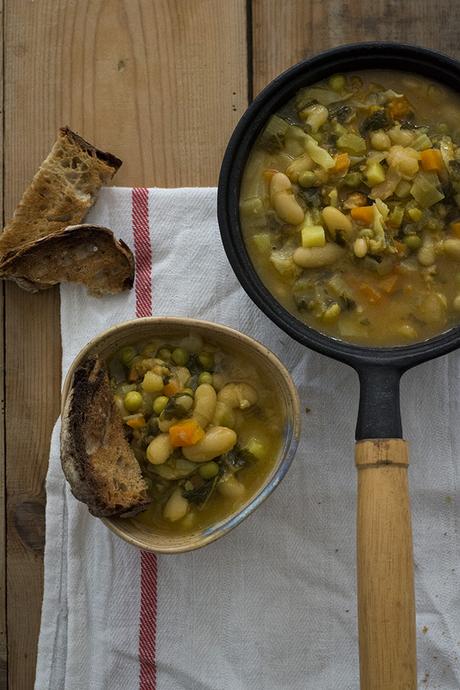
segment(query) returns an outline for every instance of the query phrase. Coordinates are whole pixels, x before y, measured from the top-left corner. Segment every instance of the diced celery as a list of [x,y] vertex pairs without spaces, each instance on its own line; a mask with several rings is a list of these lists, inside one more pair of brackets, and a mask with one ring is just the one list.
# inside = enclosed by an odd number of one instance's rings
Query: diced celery
[[330,205],[334,207],[338,207],[338,192],[336,188],[334,188],[329,192],[328,196],[330,201]]
[[278,272],[282,275],[288,277],[296,277],[300,273],[300,269],[295,263],[292,258],[293,250],[282,248],[283,249],[271,251],[270,261]]
[[264,214],[264,205],[262,199],[259,197],[251,197],[240,202],[240,212],[243,216],[248,218],[259,217]]
[[397,186],[395,190],[395,194],[399,199],[406,198],[410,193],[411,187],[411,183],[406,180],[401,180]]
[[329,306],[326,310],[323,315],[323,319],[326,323],[330,323],[335,321],[339,317],[341,313],[341,308],[338,303],[334,303]]
[[266,126],[260,138],[260,145],[268,150],[275,150],[282,147],[283,140],[290,125],[287,121],[277,115],[273,115],[268,121]]
[[325,232],[323,226],[303,226],[301,230],[302,246],[307,248],[310,247],[323,247],[326,243]]
[[419,133],[411,143],[411,147],[418,151],[421,151],[432,147],[432,140],[428,137],[426,133]]
[[389,215],[389,222],[393,228],[400,228],[404,215],[404,206],[400,205],[396,205],[393,209]]
[[419,209],[415,207],[408,209],[408,214],[411,220],[415,222],[417,222],[422,219],[423,213],[420,209]]
[[366,173],[366,177],[368,184],[372,187],[381,183],[385,181],[385,171],[381,163],[373,161],[367,168]]
[[262,441],[255,437],[251,437],[247,443],[244,449],[252,455],[258,460],[265,460],[267,453],[267,447]]
[[439,181],[436,173],[430,172],[420,171],[415,178],[412,186],[410,192],[421,208],[427,208],[442,200],[444,198],[444,194],[438,189]]
[[252,242],[257,252],[262,255],[268,255],[271,250],[271,239],[269,233],[259,233],[252,236]]
[[366,149],[366,143],[364,139],[360,136],[352,132],[348,132],[340,136],[337,140],[337,148],[343,151],[353,154],[359,155],[365,153]]

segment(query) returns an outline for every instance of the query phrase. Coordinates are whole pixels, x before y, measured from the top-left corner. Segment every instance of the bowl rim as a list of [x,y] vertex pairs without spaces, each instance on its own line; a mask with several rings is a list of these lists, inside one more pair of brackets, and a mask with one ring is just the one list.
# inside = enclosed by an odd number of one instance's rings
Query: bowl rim
[[460,61],[441,52],[411,44],[381,41],[346,44],[317,53],[293,65],[270,81],[255,98],[241,117],[230,138],[223,158],[218,185],[218,219],[221,237],[227,257],[241,285],[248,295],[267,317],[286,333],[302,344],[320,353],[349,364],[359,371],[368,365],[393,367],[401,372],[428,359],[446,354],[457,348],[460,342],[460,325],[426,340],[403,346],[368,347],[354,344],[324,334],[299,320],[276,299],[259,277],[246,249],[239,219],[239,193],[244,167],[255,140],[268,118],[302,86],[315,83],[339,71],[359,71],[365,69],[387,69],[424,75],[446,85],[460,93]]
[[130,535],[118,525],[120,518],[99,518],[111,531],[126,542],[142,550],[155,553],[172,554],[189,552],[200,548],[222,537],[253,513],[274,490],[285,476],[292,462],[297,450],[300,436],[301,424],[300,401],[297,389],[287,368],[269,348],[256,339],[231,327],[211,321],[187,317],[153,316],[127,320],[108,328],[91,339],[77,354],[70,365],[65,377],[61,395],[61,416],[64,409],[75,369],[100,345],[108,338],[143,325],[148,325],[180,328],[189,331],[194,328],[214,331],[222,336],[241,341],[255,351],[274,368],[278,370],[286,386],[286,393],[292,405],[292,416],[289,421],[288,429],[287,450],[280,457],[269,482],[258,489],[252,499],[238,512],[205,529],[200,533],[192,533],[197,537],[196,542],[188,545],[155,547],[145,543],[142,539]]

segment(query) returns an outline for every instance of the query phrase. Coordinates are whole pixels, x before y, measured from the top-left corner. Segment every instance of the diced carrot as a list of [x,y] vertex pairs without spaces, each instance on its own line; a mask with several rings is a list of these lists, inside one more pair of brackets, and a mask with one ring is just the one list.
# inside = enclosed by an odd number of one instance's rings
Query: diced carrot
[[381,293],[370,285],[366,283],[361,283],[359,286],[359,290],[365,299],[367,299],[370,303],[375,304],[381,301],[382,297]]
[[180,384],[177,379],[173,378],[164,386],[163,391],[164,395],[170,397],[174,395],[179,392],[182,388]]
[[125,423],[129,426],[134,429],[138,429],[143,427],[147,424],[146,423],[144,416],[141,414],[137,414],[126,420],[125,419]]
[[387,294],[392,294],[396,289],[398,281],[398,275],[390,275],[379,282],[379,288],[383,289]]
[[412,112],[412,108],[407,98],[403,96],[404,97],[395,98],[391,100],[388,106],[388,111],[392,119],[396,120],[400,120],[405,118]]
[[438,149],[429,148],[421,151],[420,156],[421,166],[424,171],[432,172],[441,172],[444,168],[441,153]]
[[374,205],[369,206],[365,206],[357,207],[351,209],[351,215],[354,220],[365,225],[369,225],[372,223],[374,216]]
[[268,169],[263,172],[263,176],[266,182],[270,183],[270,182],[272,178],[278,171],[274,169]]
[[452,232],[456,237],[460,238],[460,221],[456,221],[456,222],[451,223],[450,228]]
[[136,382],[140,376],[139,377],[139,372],[138,372],[136,367],[131,367],[131,368],[128,375],[128,381],[132,383]]
[[335,158],[335,162],[334,166],[330,170],[330,172],[335,173],[345,173],[348,169],[350,165],[350,158],[348,153],[339,153]]
[[205,434],[202,428],[195,419],[189,419],[176,423],[169,428],[169,436],[172,447],[180,447],[191,446],[199,442],[203,438]]

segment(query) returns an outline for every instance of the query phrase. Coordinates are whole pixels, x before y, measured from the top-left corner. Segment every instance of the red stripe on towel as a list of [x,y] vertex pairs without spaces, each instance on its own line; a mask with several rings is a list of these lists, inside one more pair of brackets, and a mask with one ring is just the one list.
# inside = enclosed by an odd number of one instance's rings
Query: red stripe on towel
[[141,594],[140,617],[139,644],[140,676],[140,690],[156,690],[156,628],[157,606],[157,559],[155,554],[146,552],[141,552]]
[[[139,690],[156,690],[156,630],[157,608],[157,559],[155,554],[141,551],[141,584],[139,638],[139,661],[140,665],[139,680]],[[132,223],[134,239],[136,270],[135,286],[136,302],[136,317],[152,316],[152,256],[149,229],[149,221],[148,190],[143,188],[135,188],[132,192]]]
[[152,279],[151,275],[152,263],[152,256],[149,229],[149,221],[148,190],[144,188],[134,188],[132,191],[132,222],[134,234],[135,259],[136,267],[135,283],[136,303],[136,317],[152,316]]

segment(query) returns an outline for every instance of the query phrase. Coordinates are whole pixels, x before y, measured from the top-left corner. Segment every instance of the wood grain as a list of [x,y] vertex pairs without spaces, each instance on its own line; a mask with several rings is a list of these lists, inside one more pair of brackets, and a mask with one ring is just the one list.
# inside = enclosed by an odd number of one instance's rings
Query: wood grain
[[[6,493],[5,476],[4,413],[4,389],[2,384],[0,391],[0,413],[1,417],[0,430],[0,503],[1,507],[0,514],[0,641],[0,690],[7,690],[7,642],[6,619],[6,542],[5,508]],[[4,334],[2,329],[0,336],[0,363],[1,381],[4,382]],[[3,133],[3,118],[4,110],[2,106],[0,113],[0,155],[2,161],[4,148]],[[2,192],[0,198],[0,214],[3,219],[3,195],[4,181],[3,166],[0,166],[0,188]],[[0,285],[0,317],[3,324],[4,310],[4,286]],[[3,36],[4,5],[3,0],[0,0],[0,29]],[[3,74],[3,52],[0,50],[0,74]],[[3,105],[3,80],[0,80],[0,101]]]
[[[220,3],[215,0],[39,0],[6,0],[5,27],[5,167],[8,171],[4,193],[6,215],[12,212],[26,184],[49,149],[59,125],[68,124],[98,146],[114,152],[125,161],[114,182],[118,185],[216,185],[220,162],[229,135],[247,105],[246,6],[244,0]],[[9,686],[15,690],[32,689],[42,593],[44,482],[47,466],[50,434],[59,410],[60,367],[59,321],[59,296],[56,289],[39,295],[26,294],[11,284],[6,287],[6,361],[8,537],[8,618]]]
[[360,659],[360,690],[416,690],[416,636],[412,539],[407,470],[408,464],[408,446],[402,439],[363,440],[356,445],[356,463],[358,471],[357,532],[357,570],[358,616]]
[[460,56],[455,0],[439,0],[435,3],[430,0],[374,0],[370,2],[363,0],[309,0],[285,0],[279,3],[268,0],[252,0],[253,31],[253,70],[254,94],[258,93],[274,76],[301,59],[320,51],[346,43],[375,40],[400,41],[437,49],[455,56]]

